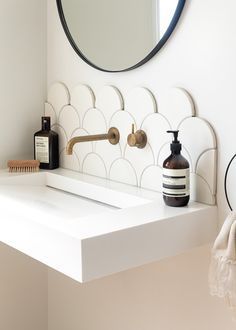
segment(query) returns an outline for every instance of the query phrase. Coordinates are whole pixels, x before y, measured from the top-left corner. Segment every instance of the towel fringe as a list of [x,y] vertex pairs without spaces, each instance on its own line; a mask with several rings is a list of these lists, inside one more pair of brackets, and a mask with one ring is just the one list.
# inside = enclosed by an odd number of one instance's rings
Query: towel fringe
[[230,308],[236,310],[236,262],[228,259],[222,256],[212,256],[209,271],[209,282],[210,294],[214,296],[219,296],[217,297],[225,298],[228,303]]

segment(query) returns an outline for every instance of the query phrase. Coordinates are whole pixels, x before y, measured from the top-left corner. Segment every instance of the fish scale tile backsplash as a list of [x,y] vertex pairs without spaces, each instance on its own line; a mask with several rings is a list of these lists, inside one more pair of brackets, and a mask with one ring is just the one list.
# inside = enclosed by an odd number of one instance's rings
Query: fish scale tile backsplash
[[[69,169],[157,191],[162,192],[162,164],[164,160],[170,153],[170,136],[165,132],[169,129],[180,129],[179,138],[183,147],[183,155],[189,160],[191,173],[190,178],[190,185],[191,199],[197,201],[209,204],[215,204],[216,184],[216,140],[214,132],[209,124],[203,119],[196,116],[194,103],[189,93],[181,88],[173,88],[169,90],[158,101],[149,90],[143,87],[136,87],[129,92],[124,100],[118,89],[113,86],[105,86],[95,95],[93,91],[88,85],[79,84],[69,91],[65,84],[58,82],[49,87],[47,103],[45,105],[45,114],[51,117],[53,129],[58,132],[60,140],[60,166]],[[106,141],[80,143],[75,145],[72,156],[65,155],[66,142],[73,136],[106,133],[111,126],[118,127],[120,134],[120,142],[116,145],[112,145]],[[148,139],[147,146],[143,149],[134,148],[127,146],[127,137],[134,122],[136,129],[142,129],[146,132]]]

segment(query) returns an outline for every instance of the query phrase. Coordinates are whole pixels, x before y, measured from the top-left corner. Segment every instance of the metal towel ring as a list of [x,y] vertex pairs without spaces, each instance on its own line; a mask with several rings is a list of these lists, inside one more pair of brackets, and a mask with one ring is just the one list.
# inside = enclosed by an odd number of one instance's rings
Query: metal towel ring
[[224,180],[224,186],[225,196],[229,207],[231,211],[233,210],[229,201],[227,190],[227,177],[230,166],[234,159],[235,159],[236,155],[236,153],[231,159],[226,169]]

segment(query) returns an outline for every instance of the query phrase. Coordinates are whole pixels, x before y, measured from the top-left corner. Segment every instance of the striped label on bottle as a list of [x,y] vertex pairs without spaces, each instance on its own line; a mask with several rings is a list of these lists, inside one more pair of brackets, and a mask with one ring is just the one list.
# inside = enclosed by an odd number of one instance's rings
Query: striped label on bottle
[[189,168],[185,169],[169,169],[163,168],[163,193],[165,196],[174,197],[182,197],[189,196],[190,192],[189,183]]

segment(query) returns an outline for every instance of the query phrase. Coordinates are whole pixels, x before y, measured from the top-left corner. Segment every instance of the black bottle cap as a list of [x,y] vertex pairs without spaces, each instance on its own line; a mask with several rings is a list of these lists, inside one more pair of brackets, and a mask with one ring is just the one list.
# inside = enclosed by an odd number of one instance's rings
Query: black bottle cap
[[171,148],[172,153],[179,154],[182,148],[182,146],[180,142],[179,140],[178,142],[178,136],[179,130],[168,130],[167,133],[173,133],[174,137],[174,139],[170,145],[170,150]]
[[51,128],[50,117],[43,116],[42,119],[42,130],[45,131],[49,131]]

